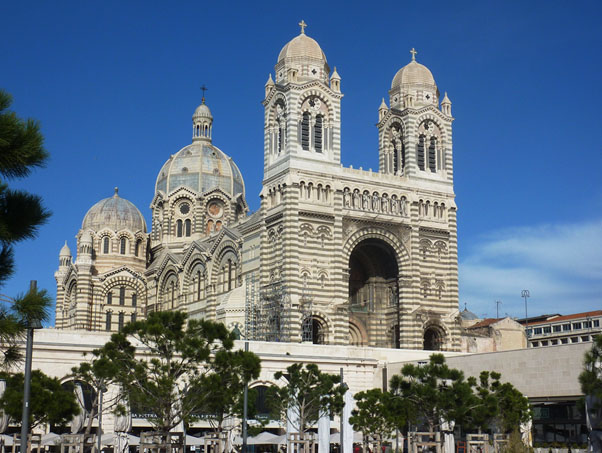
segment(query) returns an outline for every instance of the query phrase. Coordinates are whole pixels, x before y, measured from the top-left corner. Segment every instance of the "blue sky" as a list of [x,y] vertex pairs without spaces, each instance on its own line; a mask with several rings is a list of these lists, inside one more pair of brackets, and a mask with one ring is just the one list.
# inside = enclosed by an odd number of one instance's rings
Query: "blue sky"
[[525,312],[520,290],[530,288],[529,314],[577,312],[602,308],[602,135],[600,127],[602,56],[602,3],[593,1],[407,2],[311,2],[294,3],[272,2],[116,2],[35,2],[3,3],[3,38],[0,42],[0,86],[14,96],[13,109],[23,116],[40,120],[51,160],[46,167],[14,185],[42,195],[53,216],[36,239],[16,247],[17,273],[0,291],[10,296],[27,289],[30,278],[54,294],[58,252],[66,239],[74,251],[76,234],[88,209],[119,186],[121,195],[136,204],[150,223],[150,205],[157,173],[168,157],[190,142],[190,118],[201,98],[200,85],[208,85],[207,101],[214,116],[214,143],[237,161],[245,179],[248,204],[257,210],[262,177],[263,147],[263,87],[283,45],[298,34],[301,18],[308,24],[306,32],[320,43],[330,63],[342,76],[342,164],[378,168],[376,112],[397,70],[410,61],[409,49],[418,49],[417,60],[431,69],[442,94],[446,90],[453,104],[455,189],[457,194],[461,303],[480,315],[495,315],[495,300],[503,301],[499,312],[521,317]]

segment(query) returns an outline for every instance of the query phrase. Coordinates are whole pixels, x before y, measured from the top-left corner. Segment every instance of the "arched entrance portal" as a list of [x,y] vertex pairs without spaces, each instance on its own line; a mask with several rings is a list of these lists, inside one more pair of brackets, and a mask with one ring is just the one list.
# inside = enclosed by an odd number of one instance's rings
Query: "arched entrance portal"
[[399,322],[398,279],[399,271],[394,249],[382,239],[370,238],[364,240],[357,244],[350,255],[349,266],[349,310],[355,321],[361,322],[368,337],[362,342],[371,346],[386,347],[399,347],[398,336],[391,337],[387,327]]
[[424,337],[423,350],[438,351],[442,349],[443,338],[443,334],[438,328],[431,326],[426,329],[424,333]]

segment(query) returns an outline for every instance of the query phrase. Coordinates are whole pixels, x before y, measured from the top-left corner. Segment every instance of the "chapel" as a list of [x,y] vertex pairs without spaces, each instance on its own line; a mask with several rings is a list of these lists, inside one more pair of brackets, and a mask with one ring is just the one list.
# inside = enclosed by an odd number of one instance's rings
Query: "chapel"
[[204,97],[192,115],[192,142],[156,164],[159,169],[150,206],[152,220],[149,229],[140,210],[117,192],[91,206],[78,232],[75,257],[66,244],[59,253],[59,266],[55,274],[57,284],[56,329],[115,332],[130,322],[158,310],[183,310],[191,317],[221,321],[242,339],[387,348],[460,351],[456,206],[454,199],[451,102],[445,93],[443,100],[431,71],[416,60],[416,50],[411,50],[411,60],[393,75],[387,102],[383,99],[377,112],[379,171],[343,167],[341,163],[341,117],[342,81],[335,67],[331,68],[320,45],[306,34],[303,20],[299,34],[283,46],[265,85],[264,110],[263,184],[259,210],[250,214],[241,172],[231,157],[219,148],[219,136],[213,137],[213,117]]

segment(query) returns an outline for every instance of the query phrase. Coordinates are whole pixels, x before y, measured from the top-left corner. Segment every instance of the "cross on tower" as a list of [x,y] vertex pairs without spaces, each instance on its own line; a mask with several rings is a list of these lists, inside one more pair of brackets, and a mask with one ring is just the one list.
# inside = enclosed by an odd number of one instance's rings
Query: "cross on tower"
[[304,21],[303,19],[298,25],[301,27],[301,34],[305,34],[305,28],[307,25]]
[[205,93],[208,89],[204,84],[199,88],[201,89],[203,93],[202,100],[202,104],[206,103],[205,102]]
[[412,61],[415,61],[415,57],[418,52],[413,48],[410,51],[410,52],[412,55]]

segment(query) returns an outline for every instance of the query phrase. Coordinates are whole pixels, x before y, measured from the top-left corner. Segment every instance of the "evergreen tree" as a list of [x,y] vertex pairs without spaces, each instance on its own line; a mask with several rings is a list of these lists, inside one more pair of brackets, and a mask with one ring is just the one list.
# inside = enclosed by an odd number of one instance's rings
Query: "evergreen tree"
[[593,396],[595,401],[597,401],[596,408],[602,403],[602,333],[594,337],[594,341],[591,350],[586,353],[584,359],[584,369],[579,376],[579,380],[583,394],[587,396]]
[[[340,412],[344,405],[343,396],[346,390],[346,386],[342,384],[340,376],[321,372],[316,364],[307,364],[304,369],[302,363],[295,363],[287,368],[286,373],[278,371],[273,375],[277,381],[284,377],[287,381],[287,385],[280,387],[271,387],[268,391],[268,398],[273,414],[279,419],[288,420],[299,433],[303,434],[318,421],[322,415]],[[289,409],[298,413],[294,416],[289,418]]]
[[[63,388],[59,379],[50,377],[38,370],[32,370],[31,382],[30,417],[30,429],[43,424],[57,425],[62,426],[69,422],[75,415],[79,414],[80,410],[73,388],[69,386]],[[23,373],[10,375],[4,374],[3,377],[7,383],[6,391],[0,400],[0,409],[5,413],[16,423],[21,423],[22,417],[24,378]]]
[[[34,168],[43,166],[49,156],[43,147],[43,137],[38,123],[32,119],[22,120],[13,112],[7,110],[12,102],[11,95],[0,89],[0,285],[10,277],[14,270],[13,244],[35,237],[39,227],[47,220],[50,214],[43,206],[40,197],[21,190],[10,189],[6,180],[28,176]],[[30,290],[27,294],[18,296],[7,305],[0,306],[0,367],[6,369],[22,359],[15,341],[21,338],[27,325],[48,320],[51,299],[44,290]]]

